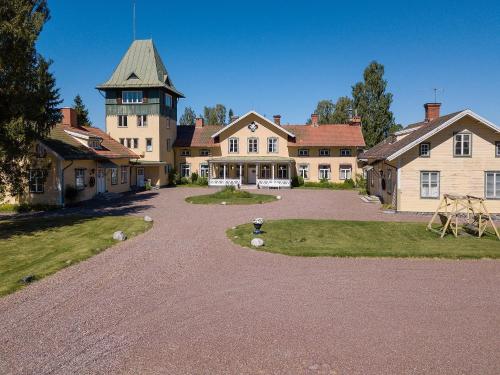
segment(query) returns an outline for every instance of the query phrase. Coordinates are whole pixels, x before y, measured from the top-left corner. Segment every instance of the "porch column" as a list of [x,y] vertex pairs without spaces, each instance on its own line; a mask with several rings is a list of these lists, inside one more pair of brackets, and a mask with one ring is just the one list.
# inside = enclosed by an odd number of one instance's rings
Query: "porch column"
[[258,184],[259,176],[259,165],[256,161],[256,184]]
[[289,161],[288,166],[288,180],[291,180],[291,166]]
[[223,178],[225,182],[226,179],[226,163],[224,163],[223,166]]
[[242,165],[240,162],[239,167],[239,172],[240,182],[240,186],[242,183]]
[[273,162],[272,167],[272,180],[274,180],[275,172],[275,165]]

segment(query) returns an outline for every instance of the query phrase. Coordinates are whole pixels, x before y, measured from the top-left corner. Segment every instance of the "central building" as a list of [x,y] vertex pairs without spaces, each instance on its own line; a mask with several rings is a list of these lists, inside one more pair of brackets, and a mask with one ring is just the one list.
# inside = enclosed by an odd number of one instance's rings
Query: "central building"
[[300,176],[306,181],[324,181],[339,182],[353,178],[358,172],[357,155],[365,145],[361,129],[361,119],[354,117],[349,124],[320,124],[317,114],[311,115],[310,124],[281,125],[281,116],[275,115],[272,121],[253,110],[240,117],[234,117],[228,125],[205,125],[203,119],[198,118],[195,125],[177,124],[178,99],[185,97],[175,86],[152,40],[135,40],[130,47],[108,80],[96,87],[105,93],[106,133],[139,156],[131,161],[131,186],[143,187],[148,180],[152,185],[163,186],[172,182],[167,179],[173,169],[183,177],[189,178],[194,173],[208,179],[210,186],[243,185],[254,185],[258,187],[290,187],[293,176]]

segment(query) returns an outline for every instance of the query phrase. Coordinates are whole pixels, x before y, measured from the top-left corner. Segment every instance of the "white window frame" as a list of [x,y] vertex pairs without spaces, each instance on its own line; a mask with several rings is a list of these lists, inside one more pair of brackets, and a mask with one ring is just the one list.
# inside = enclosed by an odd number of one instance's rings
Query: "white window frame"
[[146,115],[137,115],[137,127],[147,127],[148,125],[148,116]]
[[318,167],[318,179],[321,180],[330,180],[331,178],[331,165],[321,164]]
[[326,148],[324,148],[319,150],[319,156],[330,156],[331,154],[331,153],[330,149]]
[[298,156],[309,156],[309,149],[299,149],[298,152]]
[[132,148],[132,139],[130,138],[126,138],[126,147],[128,148]]
[[[427,199],[438,199],[440,195],[440,171],[420,171],[420,198]],[[431,190],[433,185],[432,178],[433,176],[437,176],[435,185],[434,192]],[[427,189],[427,191],[424,190]]]
[[271,137],[267,138],[267,153],[278,153],[278,138],[276,137]]
[[309,164],[301,164],[300,163],[298,173],[299,171],[299,176],[300,176],[305,180],[309,179]]
[[129,172],[128,174],[129,169],[128,166],[121,166],[120,171],[121,184],[125,184],[128,183],[129,178],[128,177]]
[[139,146],[139,138],[132,138],[132,148],[137,149]]
[[88,143],[89,147],[95,149],[101,149],[101,141],[97,138],[89,138]]
[[[453,156],[456,157],[470,157],[472,154],[472,134],[468,132],[460,132],[462,133],[458,133],[454,134],[453,141]],[[464,144],[465,144],[464,140],[467,136],[468,148],[468,153],[464,153]],[[460,151],[459,153],[455,152],[457,151],[457,145],[460,141]]]
[[32,193],[38,193],[36,194],[44,193],[44,170],[40,169],[31,169],[29,172],[29,192]]
[[348,157],[352,156],[352,150],[347,148],[348,149],[340,149],[340,156],[343,157]]
[[188,149],[182,149],[181,152],[181,156],[191,156],[191,151]]
[[[152,152],[153,150],[153,139],[151,138],[146,138],[146,152]],[[149,146],[148,144],[149,141]]]
[[[422,157],[430,157],[430,151],[431,151],[429,142],[424,142],[419,145],[419,156]],[[426,146],[427,150],[424,150]]]
[[86,186],[85,185],[85,172],[86,170],[82,168],[75,168],[75,186],[77,190],[84,190]]
[[[180,166],[180,173],[181,177],[184,177],[189,178],[191,175],[191,165],[187,163],[182,163]],[[186,172],[187,170],[187,174]]]
[[340,180],[344,180],[351,179],[352,177],[352,166],[340,166],[339,169],[339,178]]
[[258,138],[254,137],[250,137],[247,141],[247,147],[248,153],[258,153]]
[[500,141],[496,141],[498,142],[495,142],[495,155],[496,157],[500,157]]
[[[485,174],[485,181],[484,194],[486,199],[500,199],[500,171],[486,171]],[[488,194],[488,178],[490,175],[493,179],[492,187],[493,189],[493,194]]]
[[125,90],[127,91],[122,91],[122,104],[138,104],[143,103],[143,91],[137,90]]
[[228,139],[228,152],[231,153],[238,153],[239,151],[239,139],[236,137],[232,137]]
[[128,127],[128,116],[126,115],[118,115],[118,127],[120,128],[124,128]]
[[262,164],[264,165],[259,165],[259,169],[260,177],[257,178],[264,179],[270,179],[271,177],[271,166],[267,164]]
[[206,163],[201,163],[200,166],[200,177],[204,178],[208,178],[209,174],[209,165]]

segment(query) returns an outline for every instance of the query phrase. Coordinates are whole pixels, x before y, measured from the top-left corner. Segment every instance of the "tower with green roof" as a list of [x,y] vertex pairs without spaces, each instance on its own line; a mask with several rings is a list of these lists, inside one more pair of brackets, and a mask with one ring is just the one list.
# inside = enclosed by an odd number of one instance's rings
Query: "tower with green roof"
[[136,173],[132,180],[138,185],[144,184],[149,179],[153,185],[163,185],[167,183],[167,177],[169,170],[174,164],[174,154],[172,146],[176,137],[177,111],[178,100],[185,97],[181,92],[177,90],[152,40],[134,40],[109,79],[96,87],[105,94],[105,120],[106,132],[112,137],[119,141],[140,156],[136,162]]

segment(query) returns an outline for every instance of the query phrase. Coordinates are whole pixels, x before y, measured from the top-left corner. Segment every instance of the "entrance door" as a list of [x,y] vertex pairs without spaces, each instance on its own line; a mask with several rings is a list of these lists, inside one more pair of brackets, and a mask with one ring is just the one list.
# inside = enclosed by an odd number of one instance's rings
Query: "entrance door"
[[248,168],[248,184],[256,184],[256,166],[254,165],[249,165]]
[[97,171],[96,186],[97,184],[97,193],[104,193],[106,190],[106,181],[105,176],[106,176],[104,168],[98,168]]
[[138,168],[137,169],[137,186],[140,187],[144,187],[145,185],[144,172],[144,168],[140,167]]

